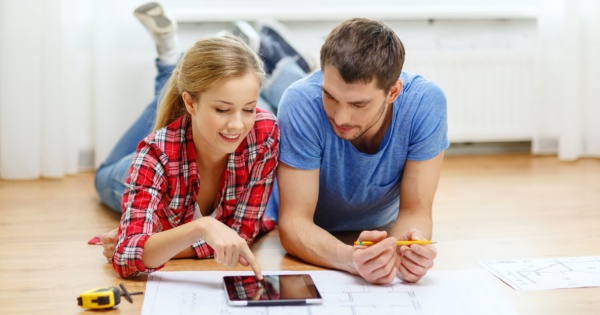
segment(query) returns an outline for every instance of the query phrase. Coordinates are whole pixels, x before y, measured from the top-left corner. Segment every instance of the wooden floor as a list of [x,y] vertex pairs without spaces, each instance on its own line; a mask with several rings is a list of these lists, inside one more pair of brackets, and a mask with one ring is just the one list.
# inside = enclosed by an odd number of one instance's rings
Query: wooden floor
[[[576,162],[560,162],[554,157],[533,157],[527,154],[451,156],[446,158],[434,208],[434,235],[439,253],[434,269],[480,268],[476,262],[483,259],[530,258],[600,255],[600,159],[583,159]],[[93,287],[124,284],[132,291],[145,290],[145,279],[120,280],[102,255],[100,246],[87,245],[88,238],[118,226],[119,216],[100,204],[93,188],[93,173],[84,173],[58,180],[16,181],[0,181],[0,314],[91,314],[77,307],[76,298],[78,294]],[[516,291],[497,281],[520,314],[600,314],[600,288],[536,291]],[[257,241],[253,248],[264,270],[291,269],[316,269],[285,255],[279,243],[276,230]],[[165,270],[223,269],[213,261],[188,259],[169,262]],[[133,305],[124,301],[108,314],[140,314],[143,296],[135,296]]]

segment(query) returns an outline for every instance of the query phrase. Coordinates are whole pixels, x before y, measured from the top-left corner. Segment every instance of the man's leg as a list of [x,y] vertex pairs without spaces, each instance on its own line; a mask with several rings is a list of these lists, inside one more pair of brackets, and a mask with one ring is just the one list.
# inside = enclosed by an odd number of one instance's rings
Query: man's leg
[[262,86],[260,92],[261,98],[271,105],[273,114],[277,114],[279,103],[284,92],[290,85],[300,79],[304,78],[307,74],[298,64],[295,58],[291,57],[283,57],[276,65],[271,75]]
[[266,20],[257,22],[258,31],[253,28],[250,24],[244,21],[239,21],[234,24],[232,34],[242,39],[253,49],[260,55],[263,62],[267,78],[263,84],[258,102],[258,107],[272,112],[276,115],[280,99],[286,88],[294,82],[304,77],[311,68],[308,64],[312,64],[309,58],[299,52],[291,42],[288,32],[284,25],[272,20]]
[[303,53],[293,42],[293,36],[289,35],[289,30],[282,24],[274,20],[261,20],[257,22],[256,28],[260,38],[260,47],[259,54],[264,61],[265,70],[267,74],[272,74],[278,62],[285,57],[290,57],[294,58],[296,62],[305,73],[311,72],[314,68],[312,60],[309,56]]

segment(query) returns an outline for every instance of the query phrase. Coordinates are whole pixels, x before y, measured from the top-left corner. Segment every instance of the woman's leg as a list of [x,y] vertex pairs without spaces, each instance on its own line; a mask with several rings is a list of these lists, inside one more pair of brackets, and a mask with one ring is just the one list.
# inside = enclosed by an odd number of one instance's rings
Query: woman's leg
[[139,142],[149,134],[152,130],[154,125],[159,96],[162,89],[166,82],[169,78],[176,65],[166,65],[157,60],[156,62],[157,74],[155,81],[155,98],[146,107],[138,118],[121,137],[103,164],[110,164],[114,163],[132,152],[134,152]]
[[155,79],[155,91],[154,99],[144,110],[138,118],[122,136],[112,150],[106,159],[97,170],[95,176],[95,188],[102,201],[112,209],[118,212],[122,212],[121,205],[121,198],[125,188],[125,181],[128,175],[129,166],[134,156],[137,145],[143,139],[153,130],[160,93],[171,75],[181,54],[178,45],[175,21],[167,18],[162,7],[156,3],[149,3],[136,8],[134,14],[149,32],[155,41],[158,55],[156,61],[157,75]]
[[122,212],[121,203],[122,197],[125,190],[125,180],[127,179],[129,167],[136,152],[132,152],[114,163],[110,164],[104,164],[96,171],[95,178],[95,188],[102,202],[115,211],[120,213]]
[[121,212],[121,197],[125,189],[124,183],[128,175],[129,166],[133,158],[138,143],[152,131],[155,119],[160,92],[174,69],[176,65],[165,65],[157,60],[156,64],[158,72],[155,82],[155,98],[144,110],[138,118],[121,137],[107,158],[100,166],[97,170],[95,176],[95,188],[104,203],[117,212]]

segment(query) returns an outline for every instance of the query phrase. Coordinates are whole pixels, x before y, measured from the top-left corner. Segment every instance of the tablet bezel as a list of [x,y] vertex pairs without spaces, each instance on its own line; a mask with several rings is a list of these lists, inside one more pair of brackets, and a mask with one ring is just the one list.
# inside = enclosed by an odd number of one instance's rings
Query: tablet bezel
[[[312,278],[309,274],[271,274],[266,275],[262,285],[258,280],[256,280],[254,275],[228,276],[223,276],[223,282],[228,305],[235,306],[271,306],[294,305],[321,304],[323,301],[322,297]],[[252,300],[251,298],[245,299],[232,299],[229,293],[235,291],[235,287],[230,287],[234,281],[245,281],[251,283],[253,279],[259,288],[264,286],[272,277],[302,277],[304,283],[307,289],[313,296],[306,298],[284,299],[266,299]],[[267,296],[270,298],[271,295],[267,292]]]

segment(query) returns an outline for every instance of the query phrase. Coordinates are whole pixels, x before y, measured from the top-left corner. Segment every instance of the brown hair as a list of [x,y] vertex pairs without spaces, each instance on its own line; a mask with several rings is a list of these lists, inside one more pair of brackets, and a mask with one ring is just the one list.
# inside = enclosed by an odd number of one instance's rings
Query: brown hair
[[259,57],[242,40],[228,36],[221,37],[213,37],[197,41],[184,55],[170,77],[161,95],[154,127],[155,131],[169,124],[187,113],[182,96],[182,92],[188,92],[196,101],[200,94],[227,79],[242,76],[250,72],[254,73],[261,83],[265,74]]
[[328,65],[335,67],[346,83],[354,83],[359,82],[368,83],[375,79],[377,87],[387,92],[398,79],[402,70],[405,56],[404,46],[396,33],[382,22],[363,18],[355,18],[343,22],[332,30],[327,37],[325,42],[320,51],[320,61],[322,70]]

